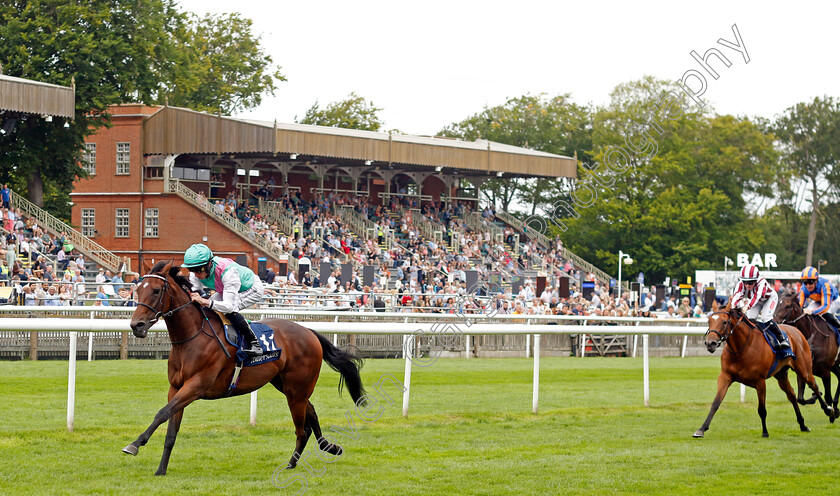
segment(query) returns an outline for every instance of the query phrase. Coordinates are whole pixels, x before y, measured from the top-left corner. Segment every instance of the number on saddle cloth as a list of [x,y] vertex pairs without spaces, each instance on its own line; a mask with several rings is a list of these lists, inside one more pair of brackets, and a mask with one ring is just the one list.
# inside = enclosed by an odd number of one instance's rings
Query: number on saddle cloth
[[244,367],[270,362],[278,359],[281,353],[281,349],[277,347],[274,338],[274,329],[264,324],[256,322],[249,322],[250,326],[258,340],[263,351],[263,355],[252,357],[248,356],[243,350],[245,342],[237,333],[231,324],[225,325],[225,336],[227,341],[232,345],[237,347],[236,358],[237,362],[244,362]]

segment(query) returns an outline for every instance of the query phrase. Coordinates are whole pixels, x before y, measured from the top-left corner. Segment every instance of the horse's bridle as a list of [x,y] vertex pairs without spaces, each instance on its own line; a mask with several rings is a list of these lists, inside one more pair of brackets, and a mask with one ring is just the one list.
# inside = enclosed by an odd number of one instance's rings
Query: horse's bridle
[[745,317],[744,313],[733,326],[731,322],[732,317],[728,311],[717,311],[712,314],[712,316],[721,314],[727,316],[726,323],[729,328],[728,332],[722,332],[709,328],[703,337],[708,337],[713,331],[719,338],[716,342],[717,347],[723,345],[733,333],[740,323]]
[[160,279],[164,281],[164,286],[159,298],[154,307],[145,303],[138,301],[137,304],[147,308],[156,313],[149,325],[150,327],[159,321],[161,317],[166,318],[172,315],[192,303],[192,300],[174,309],[164,313],[160,309],[163,305],[163,301],[164,295],[170,295],[170,302],[174,297],[170,291],[168,280],[167,278],[156,274],[148,274],[142,277],[148,277]]
[[[815,332],[826,338],[830,338],[830,335],[826,333],[814,322],[814,318],[806,321],[812,333]],[[783,324],[787,323],[787,324],[794,325],[798,321],[807,315],[803,309],[803,313],[798,317],[789,322],[788,322],[788,318],[790,314],[794,307],[792,305],[788,310],[781,322]],[[810,316],[814,317],[813,314]]]
[[[158,309],[163,306],[163,298],[166,293],[170,296],[170,300],[175,297],[171,293],[167,277],[156,274],[148,274],[143,277],[150,277],[160,279],[164,281],[164,286],[160,296],[154,307],[139,301],[137,303],[156,313],[149,325],[150,327],[159,321],[160,317],[167,318],[191,304],[194,303],[191,299],[182,305],[165,313]],[[208,336],[214,337],[227,357],[230,358],[230,354],[224,346],[215,329],[212,324],[208,320],[203,308],[199,306],[203,319],[202,325],[195,334],[188,338],[180,341],[171,341],[172,346],[187,343],[203,333]],[[212,335],[204,331],[205,324],[209,324],[213,333]]]

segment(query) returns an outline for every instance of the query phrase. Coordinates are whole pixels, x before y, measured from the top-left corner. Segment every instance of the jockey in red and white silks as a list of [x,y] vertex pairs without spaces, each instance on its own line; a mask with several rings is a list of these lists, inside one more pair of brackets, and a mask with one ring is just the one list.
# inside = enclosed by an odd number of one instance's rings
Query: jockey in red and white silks
[[772,320],[778,301],[778,294],[766,280],[760,276],[758,268],[752,264],[742,267],[740,281],[732,298],[731,307],[742,309],[748,318],[764,323]]

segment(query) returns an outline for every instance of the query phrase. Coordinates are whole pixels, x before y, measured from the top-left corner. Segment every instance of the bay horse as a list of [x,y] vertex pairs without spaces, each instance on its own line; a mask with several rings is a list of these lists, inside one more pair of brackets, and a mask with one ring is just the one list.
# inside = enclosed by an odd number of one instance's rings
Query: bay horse
[[[798,298],[798,292],[786,292],[780,297],[778,306],[775,312],[774,318],[778,323],[792,325],[796,327],[807,339],[811,350],[813,371],[814,376],[822,378],[826,398],[832,405],[835,411],[838,411],[838,399],[840,399],[840,385],[839,383],[832,400],[831,375],[832,371],[837,377],[840,383],[840,366],[837,360],[839,350],[835,334],[824,319],[817,316],[804,314]],[[798,381],[798,400],[800,404],[811,404],[816,401],[816,397],[804,400],[804,382]]]
[[365,393],[359,372],[363,361],[350,351],[335,348],[323,335],[288,320],[270,319],[259,321],[274,329],[274,344],[281,352],[278,360],[243,368],[236,387],[229,391],[234,373],[236,349],[224,340],[223,323],[218,315],[191,301],[189,280],[179,274],[180,268],[166,260],[156,264],[137,288],[137,307],[130,322],[135,337],[143,338],[154,323],[162,317],[166,323],[172,345],[168,361],[168,377],[170,385],[167,404],[156,414],[150,426],[134,441],[121,451],[136,456],[140,447],[144,446],[157,428],[169,420],[161,461],[155,475],[165,475],[181,422],[184,408],[198,399],[216,399],[250,393],[269,383],[286,396],[296,434],[295,450],[286,468],[295,468],[310,436],[314,431],[320,449],[333,455],[342,455],[342,447],[328,442],[323,436],[314,407],[309,400],[319,376],[322,359],[340,374],[339,394],[345,382],[354,402],[364,404]]
[[[807,340],[795,327],[780,325],[787,334],[792,348],[797,358],[789,357],[779,361],[773,369],[776,358],[774,352],[763,336],[761,331],[737,308],[733,309],[728,305],[723,310],[714,312],[708,318],[709,327],[705,335],[704,345],[711,354],[720,346],[724,346],[721,358],[721,371],[717,380],[717,392],[708,415],[702,426],[692,436],[701,439],[709,428],[712,419],[724,398],[730,385],[736,382],[755,388],[758,398],[758,412],[762,425],[762,437],[769,437],[766,425],[766,409],[765,405],[766,379],[773,375],[793,406],[801,432],[810,432],[805,424],[788,377],[788,369],[793,369],[797,376],[806,382],[813,391],[829,419],[834,419],[834,411],[825,401],[819,391],[811,371],[811,353]],[[711,334],[717,335],[717,339],[712,339]]]

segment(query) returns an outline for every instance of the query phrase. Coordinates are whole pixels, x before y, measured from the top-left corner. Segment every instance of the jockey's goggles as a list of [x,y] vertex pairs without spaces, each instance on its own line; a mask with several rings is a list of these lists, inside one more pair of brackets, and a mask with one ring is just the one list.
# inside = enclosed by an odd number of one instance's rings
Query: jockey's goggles
[[807,280],[802,280],[803,284],[807,285],[816,284],[817,281],[813,279],[809,279]]

